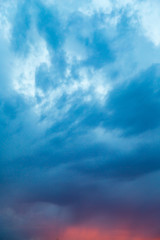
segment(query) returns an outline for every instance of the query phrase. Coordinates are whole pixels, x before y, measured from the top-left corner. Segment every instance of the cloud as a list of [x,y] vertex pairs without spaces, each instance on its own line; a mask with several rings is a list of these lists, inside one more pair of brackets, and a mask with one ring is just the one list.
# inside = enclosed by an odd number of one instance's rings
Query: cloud
[[[126,133],[131,134],[135,134],[139,133],[159,127],[159,120],[160,116],[159,107],[159,85],[158,81],[159,69],[159,64],[158,66],[154,66],[149,69],[144,73],[143,73],[126,87],[117,87],[111,95],[109,100],[107,104],[109,109],[110,116],[108,116],[109,122],[111,119],[111,125],[115,128],[119,127],[125,129]],[[150,115],[150,111],[152,114]],[[114,105],[116,108],[115,110]],[[117,120],[116,118],[117,115]],[[107,123],[107,118],[106,121]]]
[[157,25],[157,21],[159,21],[159,2],[157,1],[154,2],[154,5],[152,1],[148,0],[149,1],[142,1],[139,5],[138,9],[137,9],[139,20],[141,24],[142,29],[147,38],[155,44],[155,46],[159,46],[160,42],[160,33],[159,29]]
[[[42,1],[13,2],[9,0],[2,4],[0,11],[0,29],[1,33],[0,46],[1,53],[0,60],[1,67],[0,72],[0,179],[1,190],[0,209],[0,221],[1,227],[0,238],[11,239],[27,239],[32,240],[53,238],[59,235],[65,239],[72,238],[82,233],[83,239],[87,233],[86,240],[108,236],[104,229],[110,229],[111,235],[115,240],[119,239],[124,229],[127,237],[133,239],[137,237],[153,239],[159,236],[159,202],[160,194],[158,186],[160,165],[159,160],[159,131],[160,111],[159,86],[159,57],[158,2],[142,1],[100,1],[95,0],[78,2],[74,1]],[[112,235],[112,231],[117,233],[116,237]]]

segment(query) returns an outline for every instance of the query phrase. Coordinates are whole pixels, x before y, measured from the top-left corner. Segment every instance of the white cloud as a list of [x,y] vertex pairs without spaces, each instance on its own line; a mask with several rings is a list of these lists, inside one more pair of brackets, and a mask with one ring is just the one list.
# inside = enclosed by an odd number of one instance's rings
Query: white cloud
[[[128,16],[132,19],[133,23],[137,29],[137,30],[141,29],[142,33],[156,46],[160,45],[160,30],[159,26],[160,18],[160,2],[157,0],[154,1],[150,0],[143,1],[135,0],[119,0],[115,1],[107,0],[97,1],[99,0],[93,0],[89,3],[91,4],[86,4],[85,7],[80,8],[83,13],[86,14],[91,15],[95,13],[96,12],[102,12],[105,14],[111,14],[111,13],[116,11],[116,13],[117,14],[119,10],[126,10]],[[118,17],[114,16],[115,20],[115,24],[117,23],[120,18],[116,15]],[[108,18],[113,21],[113,17],[111,16]],[[123,11],[120,12],[123,13]]]
[[10,34],[11,30],[11,25],[6,16],[0,15],[0,33],[1,35],[4,39],[5,40],[9,42],[11,37],[11,32]]
[[65,50],[68,62],[69,63],[71,63],[75,61],[76,60],[80,61],[84,60],[87,56],[87,50],[84,45],[73,36],[69,35],[71,36],[67,36],[66,40],[64,44],[64,50]]
[[2,1],[0,0],[0,38],[5,40],[5,41],[9,43],[11,39],[12,22],[15,11],[16,13],[17,6],[17,2],[15,1],[9,0],[11,1],[5,0],[7,1]]
[[102,12],[106,14],[110,14],[112,10],[112,4],[110,0],[100,0],[102,1],[96,0],[91,0],[84,5],[79,7],[79,11],[86,15],[91,16],[97,12]]
[[160,2],[157,0],[154,1],[150,0],[143,1],[135,0],[121,0],[117,2],[115,6],[120,9],[126,9],[127,11],[128,16],[130,16],[133,21],[132,23],[139,32],[139,30],[157,47],[160,43],[160,30],[159,26],[160,18]]
[[36,89],[35,88],[35,76],[37,68],[39,68],[41,64],[46,64],[48,68],[49,66],[50,68],[50,57],[45,40],[39,37],[40,38],[35,40],[37,40],[34,44],[30,46],[30,50],[28,56],[26,57],[16,57],[15,60],[14,68],[13,73],[13,80],[14,88],[17,92],[26,96],[27,97],[34,97]]
[[143,2],[138,5],[138,10],[137,8],[138,13],[139,21],[141,25],[143,31],[146,37],[148,37],[157,47],[160,43],[160,30],[159,26],[160,18],[160,2],[156,0],[157,1],[153,1],[149,0]]

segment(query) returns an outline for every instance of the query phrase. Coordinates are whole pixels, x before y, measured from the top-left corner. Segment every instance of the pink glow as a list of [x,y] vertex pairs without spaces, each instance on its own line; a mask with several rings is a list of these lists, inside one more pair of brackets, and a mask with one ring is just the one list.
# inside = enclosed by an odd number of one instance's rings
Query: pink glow
[[[98,229],[83,227],[79,226],[81,227],[70,227],[66,229],[63,233],[64,234],[60,234],[59,238],[56,239],[61,240],[160,240],[160,238],[151,238],[149,237],[147,238],[143,236],[138,236],[138,234],[133,234],[133,231],[131,234],[131,231],[127,230],[122,230],[110,231],[99,229]],[[51,234],[49,234],[45,240],[56,240],[55,236]]]

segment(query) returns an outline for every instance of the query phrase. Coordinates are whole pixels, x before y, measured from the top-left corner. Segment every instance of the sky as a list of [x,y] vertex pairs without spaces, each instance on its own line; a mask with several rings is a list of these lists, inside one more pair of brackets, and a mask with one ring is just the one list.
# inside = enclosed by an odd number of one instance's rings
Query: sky
[[153,0],[47,0],[0,0],[0,240],[7,240],[160,240],[160,104],[160,0]]

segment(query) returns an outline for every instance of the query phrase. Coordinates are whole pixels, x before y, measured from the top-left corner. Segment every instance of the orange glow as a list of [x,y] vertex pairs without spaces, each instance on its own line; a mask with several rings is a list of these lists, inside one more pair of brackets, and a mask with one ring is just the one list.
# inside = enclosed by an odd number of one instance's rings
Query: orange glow
[[135,240],[144,240],[141,238],[133,237],[128,233],[130,232],[124,231],[119,231],[111,232],[103,230],[94,229],[82,228],[76,228],[70,227],[72,228],[67,229],[62,239],[65,240],[112,240],[126,240],[130,239]]
[[64,232],[59,235],[59,238],[53,237],[53,234],[49,234],[49,236],[47,236],[46,240],[56,240],[54,239],[63,240],[160,240],[160,238],[152,238],[148,237],[148,238],[140,236],[138,236],[134,233],[130,231],[126,230],[120,230],[112,231],[104,230],[96,228],[90,228],[84,227],[78,226],[80,227],[71,227],[67,228]]

